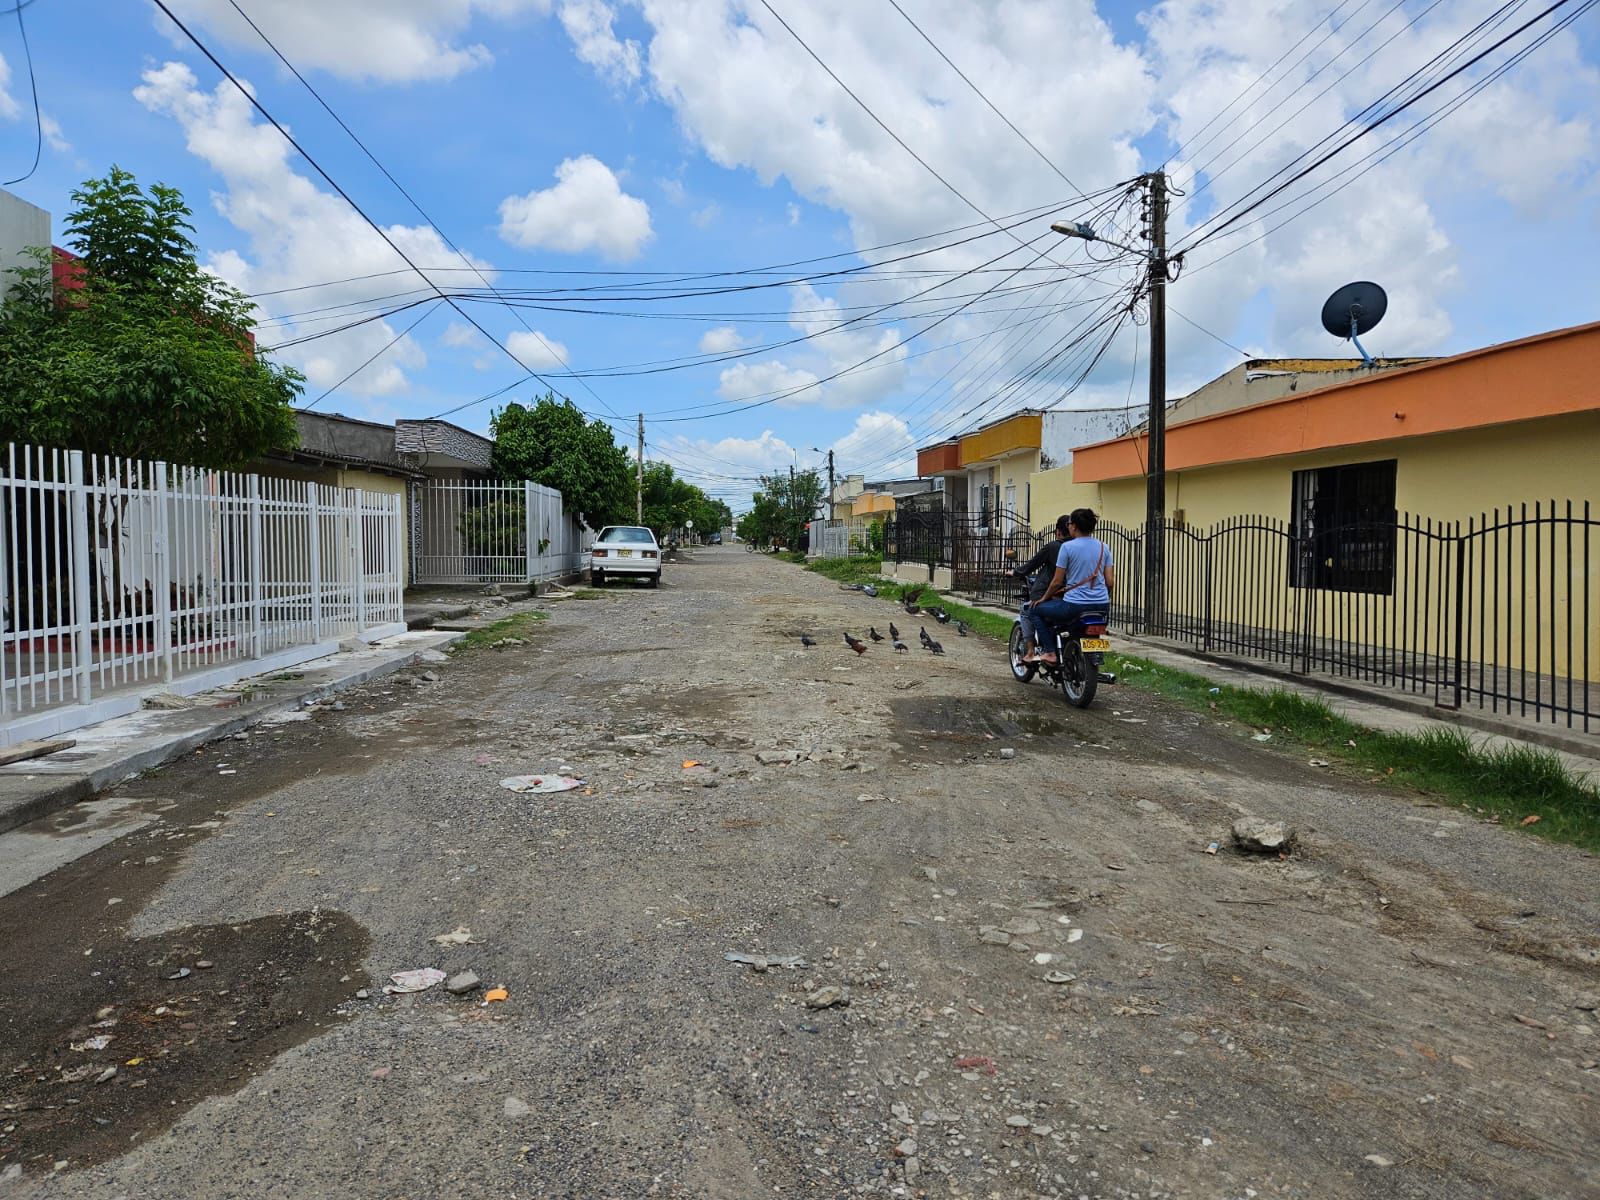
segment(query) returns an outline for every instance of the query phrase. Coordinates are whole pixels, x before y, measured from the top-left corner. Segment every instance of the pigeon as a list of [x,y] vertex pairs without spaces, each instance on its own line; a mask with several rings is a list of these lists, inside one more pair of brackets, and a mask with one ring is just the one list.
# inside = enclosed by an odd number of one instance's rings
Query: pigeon
[[958,620],[956,623],[957,632],[960,637],[968,637],[969,627],[964,621]]
[[898,652],[907,652],[908,648],[906,644],[897,637],[892,642],[893,649]]
[[876,631],[875,627],[869,627],[869,637],[874,642],[880,642],[886,639]]
[[916,604],[907,603],[904,608],[904,611],[910,616],[916,616],[922,611]]
[[935,607],[928,610],[937,622],[941,624],[947,624],[952,620],[951,616],[940,607]]
[[937,641],[930,638],[925,642],[925,648],[936,656],[944,653],[942,645]]
[[919,642],[925,647],[929,645],[932,640],[926,631],[925,627],[919,627]]
[[863,655],[867,649],[866,645],[846,632],[843,636],[846,645],[859,655]]
[[862,586],[860,590],[869,597],[876,597],[878,594],[878,590],[873,586],[868,584]]
[[900,639],[900,634],[893,622],[890,622],[888,627],[890,636],[892,640],[897,641]]
[[808,648],[817,645],[816,641],[807,634],[802,633],[800,638],[802,646]]
[[925,589],[921,584],[917,586],[906,590],[902,594],[902,601],[909,606],[918,598]]

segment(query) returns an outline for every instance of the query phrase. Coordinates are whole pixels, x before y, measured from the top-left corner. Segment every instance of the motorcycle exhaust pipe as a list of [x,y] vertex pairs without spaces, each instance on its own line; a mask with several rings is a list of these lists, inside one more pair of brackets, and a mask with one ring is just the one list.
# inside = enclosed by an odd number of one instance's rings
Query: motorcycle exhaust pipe
[[1113,672],[1101,671],[1098,674],[1098,682],[1106,684],[1115,684],[1117,681],[1117,675]]

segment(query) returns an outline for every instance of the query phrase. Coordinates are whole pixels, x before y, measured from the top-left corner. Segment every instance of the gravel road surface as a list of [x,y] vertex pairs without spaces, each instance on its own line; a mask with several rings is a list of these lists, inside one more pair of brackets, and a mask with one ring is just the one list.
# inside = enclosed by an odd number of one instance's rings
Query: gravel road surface
[[[725,547],[669,567],[659,591],[622,586],[556,603],[523,645],[477,650],[342,697],[345,704],[219,744],[117,790],[150,823],[0,901],[0,1195],[34,1197],[850,1197],[1575,1197],[1600,1195],[1600,865],[1593,856],[1477,822],[1469,814],[1319,768],[1213,720],[1113,687],[1087,712],[1010,678],[998,645],[941,628],[942,659],[915,649],[916,620],[794,567]],[[1235,852],[1226,833],[1240,815],[1291,820],[1301,845],[1286,859]],[[478,989],[385,995],[390,974],[419,967],[477,974]],[[914,648],[854,655],[841,640],[893,619]],[[566,793],[513,794],[501,778],[553,771],[585,780]]]

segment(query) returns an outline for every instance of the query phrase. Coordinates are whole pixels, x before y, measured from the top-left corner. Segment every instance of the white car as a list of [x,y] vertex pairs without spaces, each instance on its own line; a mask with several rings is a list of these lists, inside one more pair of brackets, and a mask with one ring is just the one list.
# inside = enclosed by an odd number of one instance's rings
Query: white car
[[611,578],[630,575],[645,578],[650,587],[659,586],[661,574],[661,554],[658,542],[650,529],[638,526],[607,526],[601,530],[590,550],[591,583],[600,588]]

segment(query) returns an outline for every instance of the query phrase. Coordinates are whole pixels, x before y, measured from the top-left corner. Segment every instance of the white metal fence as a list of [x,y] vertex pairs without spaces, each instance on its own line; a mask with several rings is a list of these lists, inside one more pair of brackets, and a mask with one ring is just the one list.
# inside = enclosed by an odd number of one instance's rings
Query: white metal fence
[[809,523],[808,558],[839,558],[861,556],[881,552],[882,542],[881,530],[874,536],[873,525],[881,526],[884,516],[875,514],[836,520],[816,520]]
[[582,566],[582,526],[565,512],[563,497],[558,490],[531,482],[428,480],[413,487],[412,581],[423,584],[534,583],[576,573]]
[[73,728],[138,708],[143,693],[161,688],[190,693],[328,653],[342,637],[403,630],[402,513],[400,497],[245,474],[10,445],[0,480],[0,744]]

